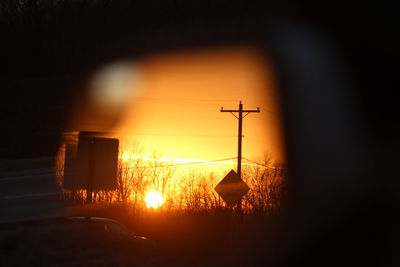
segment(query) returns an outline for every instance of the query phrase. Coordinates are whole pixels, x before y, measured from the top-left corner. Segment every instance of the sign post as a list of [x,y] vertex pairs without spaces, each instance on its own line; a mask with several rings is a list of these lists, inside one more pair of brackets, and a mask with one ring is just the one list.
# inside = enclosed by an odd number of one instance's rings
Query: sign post
[[[243,196],[249,191],[249,187],[240,177],[234,170],[231,170],[218,184],[214,189],[225,202],[230,209],[231,215],[230,219],[229,234],[229,238],[230,238],[229,242],[231,247],[233,247],[234,242],[234,217],[233,208],[236,204],[239,208]],[[240,210],[240,208],[237,209]]]

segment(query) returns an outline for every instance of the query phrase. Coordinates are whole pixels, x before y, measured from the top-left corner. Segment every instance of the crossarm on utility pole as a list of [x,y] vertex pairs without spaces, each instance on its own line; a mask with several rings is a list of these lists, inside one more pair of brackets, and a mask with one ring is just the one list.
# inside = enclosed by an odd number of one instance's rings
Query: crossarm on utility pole
[[[259,113],[260,111],[260,110],[258,107],[257,110],[242,110],[242,112],[246,113],[250,113],[254,112]],[[226,110],[222,108],[221,108],[220,112],[237,112],[240,110]]]

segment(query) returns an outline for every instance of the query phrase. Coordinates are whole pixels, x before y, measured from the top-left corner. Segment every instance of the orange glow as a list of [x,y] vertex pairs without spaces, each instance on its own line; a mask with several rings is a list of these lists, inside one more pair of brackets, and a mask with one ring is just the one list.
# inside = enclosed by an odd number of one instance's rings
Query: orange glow
[[[243,168],[242,175],[247,178],[250,186],[263,186],[255,177],[266,170],[276,172],[281,165],[273,163],[285,163],[278,94],[274,78],[274,70],[267,56],[255,49],[247,47],[231,47],[214,49],[155,54],[133,61],[116,62],[99,70],[88,83],[87,94],[78,99],[67,128],[68,131],[87,131],[100,132],[103,137],[119,138],[120,148],[118,174],[119,182],[118,193],[111,196],[109,201],[129,201],[136,207],[158,208],[163,205],[165,209],[188,209],[209,208],[221,204],[214,190],[218,182],[231,170],[237,168],[238,142],[238,119],[227,112],[220,112],[222,106],[226,110],[237,110],[241,100],[244,110],[254,110],[260,108],[260,113],[243,114],[242,164]],[[263,194],[267,191],[255,191],[250,194]],[[251,168],[261,168],[250,175]],[[264,195],[259,198],[268,202]]]
[[162,206],[164,202],[163,198],[161,194],[155,191],[150,191],[146,194],[145,199],[146,207],[149,208],[158,208]]
[[70,130],[85,131],[108,131],[111,136],[119,139],[121,147],[129,147],[133,144],[139,144],[144,148],[139,152],[125,151],[121,156],[122,160],[135,158],[149,162],[154,160],[154,154],[159,155],[156,161],[178,166],[177,174],[183,170],[201,170],[207,172],[223,173],[236,168],[238,124],[237,119],[228,113],[221,113],[219,109],[238,109],[239,100],[243,102],[243,109],[253,109],[260,108],[261,113],[251,113],[243,119],[243,137],[242,156],[253,161],[262,158],[267,152],[274,161],[284,162],[281,122],[278,97],[273,68],[266,55],[251,47],[232,47],[228,48],[208,49],[158,54],[154,54],[131,62],[127,61],[113,63],[100,69],[89,83],[90,87],[84,103],[78,103],[68,127]]
[[262,113],[252,113],[243,120],[243,156],[250,159],[260,158],[267,152],[277,161],[284,161],[279,110],[277,104],[277,94],[274,82],[272,69],[263,55],[249,48],[233,48],[222,50],[212,50],[154,55],[136,62],[133,69],[140,74],[140,83],[131,86],[136,94],[130,98],[130,103],[111,132],[121,140],[121,144],[127,144],[138,141],[144,147],[143,154],[150,159],[153,152],[162,153],[164,160],[179,164],[186,162],[203,162],[202,167],[210,170],[232,169],[235,165],[235,160],[226,161],[232,165],[223,167],[224,164],[209,162],[214,160],[237,157],[237,119],[227,113],[221,113],[220,108],[237,109],[240,99],[246,109],[254,109],[260,107]]

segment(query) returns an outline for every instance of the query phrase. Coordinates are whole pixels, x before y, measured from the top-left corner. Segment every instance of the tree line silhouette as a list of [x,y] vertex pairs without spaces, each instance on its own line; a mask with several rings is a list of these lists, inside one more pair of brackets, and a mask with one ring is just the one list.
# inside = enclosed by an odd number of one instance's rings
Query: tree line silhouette
[[[160,155],[156,153],[153,156],[154,160],[147,161],[140,157],[119,158],[117,180],[117,188],[112,191],[94,191],[92,200],[96,203],[117,203],[122,204],[137,212],[145,210],[145,197],[147,192],[154,190],[162,194],[165,202],[160,209],[164,211],[185,211],[204,212],[228,208],[224,201],[217,194],[214,189],[226,173],[219,173],[196,169],[186,171],[182,171],[179,166],[172,165],[168,162],[160,160]],[[242,210],[247,214],[272,215],[279,211],[286,191],[287,173],[286,169],[282,164],[274,163],[272,158],[267,155],[256,164],[244,165],[242,172],[242,179],[248,184],[251,189],[242,199]],[[85,203],[86,197],[85,190],[72,191],[63,189],[64,193],[65,198],[79,204]],[[63,188],[63,178],[64,150],[60,149],[57,166],[58,173],[57,177],[59,186]],[[143,150],[140,145],[136,144],[122,148],[119,154],[141,155]]]

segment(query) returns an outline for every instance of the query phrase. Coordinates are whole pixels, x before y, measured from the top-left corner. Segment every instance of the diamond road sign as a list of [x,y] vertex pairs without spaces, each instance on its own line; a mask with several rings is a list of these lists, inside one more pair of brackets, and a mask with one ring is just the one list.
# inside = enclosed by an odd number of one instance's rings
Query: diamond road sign
[[248,192],[250,188],[249,187],[239,176],[234,170],[231,170],[221,181],[214,189],[221,197],[227,204],[227,205],[231,207],[240,202],[243,196]]

